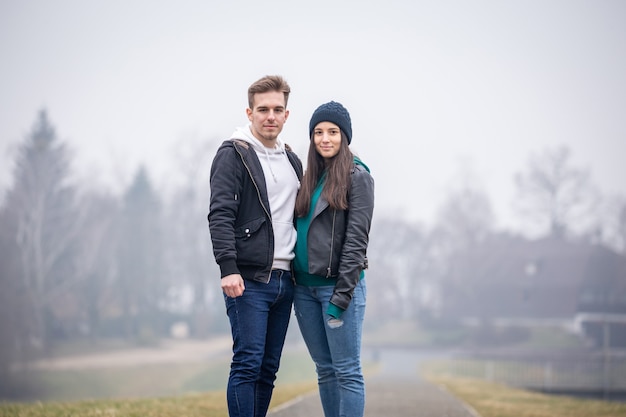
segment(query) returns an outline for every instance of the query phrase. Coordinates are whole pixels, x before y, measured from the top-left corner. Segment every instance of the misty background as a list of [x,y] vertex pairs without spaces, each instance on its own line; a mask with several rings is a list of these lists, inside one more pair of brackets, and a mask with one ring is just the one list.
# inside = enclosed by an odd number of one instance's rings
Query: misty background
[[[626,123],[626,3],[621,1],[439,2],[281,2],[120,2],[34,1],[0,1],[0,267],[2,283],[0,369],[9,397],[16,364],[50,355],[58,345],[83,339],[94,345],[118,338],[135,345],[152,345],[174,336],[205,340],[228,331],[206,220],[209,197],[208,173],[214,152],[236,127],[246,123],[247,86],[265,74],[282,74],[291,85],[290,116],[281,137],[305,160],[309,117],[319,104],[335,99],[351,112],[354,136],[351,147],[371,169],[376,182],[376,206],[371,238],[367,332],[375,335],[369,344],[385,339],[401,343],[473,347],[528,342],[533,327],[554,326],[575,337],[579,349],[620,348],[626,335],[626,183]],[[614,327],[598,327],[597,313]],[[381,318],[414,327],[394,328]],[[402,339],[413,332],[427,339]]]
[[329,1],[299,4],[279,0],[270,6],[261,2],[143,1],[124,2],[32,1],[22,2],[3,1],[0,6],[0,145],[3,149],[0,174],[2,190],[10,186],[12,157],[40,108],[47,108],[59,134],[75,152],[73,177],[84,187],[103,187],[119,194],[131,181],[138,164],[143,163],[162,194],[183,181],[175,156],[196,143],[230,136],[235,126],[245,124],[246,88],[261,75],[279,73],[292,84],[291,115],[282,136],[301,156],[306,153],[308,119],[317,105],[332,99],[342,102],[352,114],[355,140],[352,147],[372,168],[377,180],[377,212],[398,215],[414,220],[432,221],[449,188],[468,176],[490,195],[499,226],[520,227],[510,203],[515,199],[513,174],[524,167],[530,153],[563,144],[571,149],[575,165],[590,169],[595,182],[605,194],[622,193],[626,169],[620,158],[626,153],[623,116],[626,110],[626,30],[622,24],[626,7],[622,1],[475,2]]

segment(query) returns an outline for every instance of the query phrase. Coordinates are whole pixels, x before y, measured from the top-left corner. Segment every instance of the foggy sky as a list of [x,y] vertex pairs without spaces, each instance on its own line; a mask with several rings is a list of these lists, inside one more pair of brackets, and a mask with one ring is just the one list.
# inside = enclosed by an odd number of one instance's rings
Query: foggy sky
[[252,2],[166,1],[0,1],[0,189],[10,184],[10,162],[16,145],[30,131],[38,110],[45,106],[60,138],[75,149],[77,175],[82,182],[117,190],[127,185],[138,164],[145,162],[155,181],[165,190],[176,178],[174,155],[186,142],[227,138],[236,126],[245,124],[246,88],[263,74],[281,74],[291,83],[290,116],[281,138],[306,159],[308,118],[318,105],[329,100],[341,101],[350,111],[353,123],[353,149],[373,171],[377,190],[377,213],[398,213],[411,219],[430,220],[449,189],[468,179],[487,190],[502,226],[512,223],[513,174],[525,167],[530,153],[561,144],[571,147],[575,164],[592,169],[593,180],[606,193],[626,193],[626,75],[626,1],[384,1]]

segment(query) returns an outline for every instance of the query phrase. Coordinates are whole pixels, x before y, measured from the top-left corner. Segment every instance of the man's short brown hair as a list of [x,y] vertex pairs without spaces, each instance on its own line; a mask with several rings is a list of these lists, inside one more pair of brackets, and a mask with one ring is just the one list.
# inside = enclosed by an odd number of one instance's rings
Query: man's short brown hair
[[251,85],[248,90],[248,96],[249,108],[253,110],[254,100],[254,95],[258,93],[264,93],[272,91],[282,92],[284,95],[286,108],[290,92],[290,86],[281,76],[275,75],[268,75],[258,80]]

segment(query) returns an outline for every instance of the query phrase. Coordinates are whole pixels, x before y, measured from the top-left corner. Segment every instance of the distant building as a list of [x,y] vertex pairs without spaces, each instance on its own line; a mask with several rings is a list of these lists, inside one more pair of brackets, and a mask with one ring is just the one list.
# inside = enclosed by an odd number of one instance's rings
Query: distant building
[[[602,246],[581,242],[572,242],[554,238],[548,238],[531,241],[517,237],[499,236],[470,248],[452,259],[452,266],[443,284],[441,316],[459,319],[467,323],[486,323],[503,326],[558,325],[589,336],[598,346],[605,342],[606,333],[599,329],[609,330],[611,345],[626,346],[626,258]],[[610,319],[611,323],[607,329],[606,322]]]

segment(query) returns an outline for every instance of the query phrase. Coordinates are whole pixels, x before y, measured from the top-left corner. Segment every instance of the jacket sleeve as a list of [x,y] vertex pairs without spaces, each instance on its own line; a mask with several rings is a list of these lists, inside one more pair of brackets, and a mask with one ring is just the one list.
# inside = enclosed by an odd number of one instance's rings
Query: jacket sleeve
[[221,272],[221,277],[231,274],[240,273],[237,264],[237,257],[235,243],[235,221],[239,209],[240,181],[240,172],[235,149],[231,146],[221,146],[218,150],[212,164],[210,172],[210,200],[208,220],[214,256]]
[[366,255],[374,206],[374,179],[365,169],[356,169],[352,176],[352,182],[349,194],[349,206],[346,216],[346,224],[345,237],[341,253],[338,275],[333,294],[330,301],[334,305],[345,311],[351,302],[353,292],[360,279],[360,275],[366,264]]

